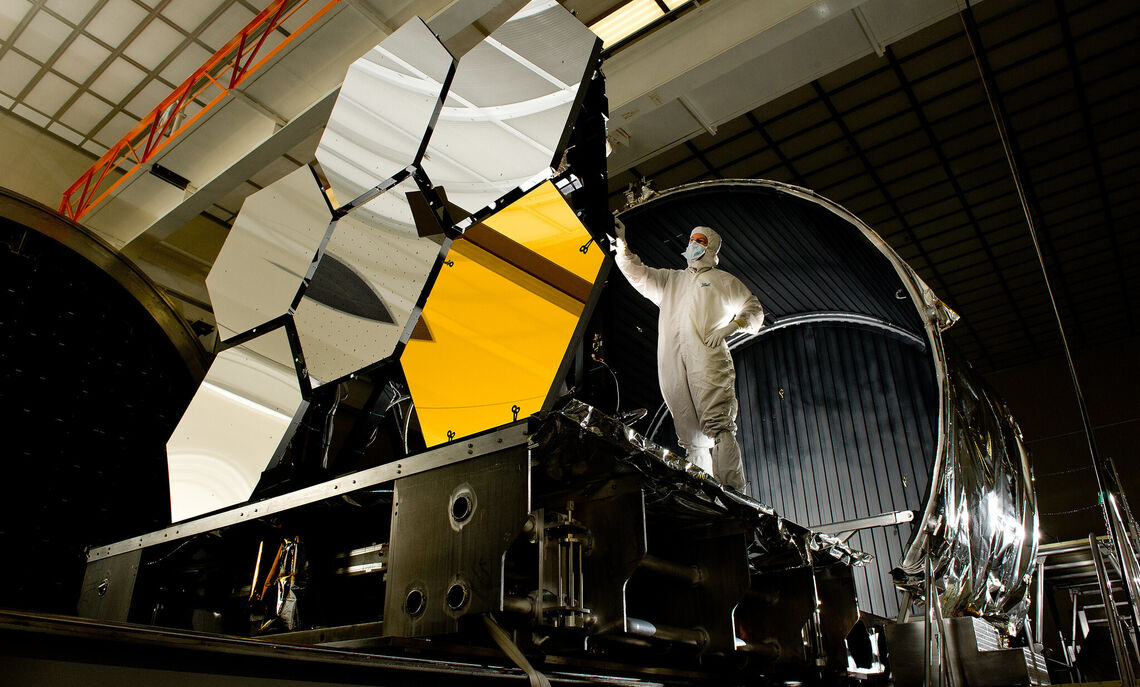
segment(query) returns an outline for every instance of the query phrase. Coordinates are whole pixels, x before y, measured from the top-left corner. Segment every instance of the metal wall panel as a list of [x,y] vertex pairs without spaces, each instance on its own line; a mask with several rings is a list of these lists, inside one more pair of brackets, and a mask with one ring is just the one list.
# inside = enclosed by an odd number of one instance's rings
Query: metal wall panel
[[[735,352],[740,410],[739,437],[752,493],[795,522],[810,526],[924,507],[931,461],[936,449],[937,390],[933,366],[924,352],[909,342],[872,330],[851,327],[810,325],[774,332]],[[855,547],[874,555],[877,562],[855,570],[861,608],[882,615],[895,615],[898,607],[889,572],[902,558],[910,524],[862,531],[850,540]]]

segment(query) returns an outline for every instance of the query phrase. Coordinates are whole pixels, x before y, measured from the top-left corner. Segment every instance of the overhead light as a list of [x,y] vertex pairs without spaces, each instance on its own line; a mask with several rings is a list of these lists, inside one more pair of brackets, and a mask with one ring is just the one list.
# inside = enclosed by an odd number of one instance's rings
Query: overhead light
[[605,47],[609,47],[629,36],[658,19],[664,16],[665,12],[655,0],[632,0],[589,27],[601,38]]
[[605,47],[612,47],[673,12],[687,5],[694,4],[694,0],[632,0],[588,27],[602,39]]

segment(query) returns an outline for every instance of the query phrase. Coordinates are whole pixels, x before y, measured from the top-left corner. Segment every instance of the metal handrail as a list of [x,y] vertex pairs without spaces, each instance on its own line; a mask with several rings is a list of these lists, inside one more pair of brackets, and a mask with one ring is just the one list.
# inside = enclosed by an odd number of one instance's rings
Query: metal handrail
[[[269,35],[311,0],[274,0],[103,155],[64,192],[58,211],[70,219],[77,221],[114,191],[172,141],[177,138],[297,37],[302,34],[341,0],[331,0],[259,60],[253,63]],[[177,119],[194,99],[213,85],[222,91],[197,112],[176,128]],[[111,170],[126,169],[119,178],[104,188]]]
[[1135,685],[1136,683],[1132,660],[1121,625],[1121,620],[1114,602],[1111,584],[1107,576],[1105,562],[1094,535],[1089,534],[1089,546],[1095,567],[1102,598],[1105,602],[1106,616],[1108,620],[1110,634],[1122,685]]

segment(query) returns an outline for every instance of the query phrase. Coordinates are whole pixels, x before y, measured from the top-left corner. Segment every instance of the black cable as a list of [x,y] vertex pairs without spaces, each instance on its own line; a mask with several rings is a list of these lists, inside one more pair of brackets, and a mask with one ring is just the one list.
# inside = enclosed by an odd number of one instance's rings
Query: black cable
[[1027,222],[1027,226],[1036,254],[1060,336],[1074,391],[1077,401],[1091,457],[1101,491],[1110,487],[1105,482],[1107,476],[1103,474],[1090,420],[1066,334],[1044,258],[1026,190],[1017,164],[1002,110],[995,100],[993,93],[992,75],[987,63],[980,56],[978,48],[981,41],[973,16],[970,1],[966,0],[966,8],[961,14],[967,39],[979,71],[981,82],[993,115],[1005,156],[1009,165],[1012,179]]
[[613,369],[604,361],[595,359],[596,363],[597,362],[608,370],[613,378],[615,385],[616,402],[615,407],[614,416],[620,414],[620,384],[617,376]]
[[159,558],[149,561],[144,564],[146,566],[152,566],[164,562],[172,557],[196,539],[198,537],[194,536],[189,538],[182,542],[166,554]]
[[334,400],[326,416],[322,431],[321,466],[322,470],[327,470],[329,466],[329,452],[331,448],[335,417],[339,404],[348,394],[347,389],[342,397],[341,390],[345,387],[343,383],[336,388]]

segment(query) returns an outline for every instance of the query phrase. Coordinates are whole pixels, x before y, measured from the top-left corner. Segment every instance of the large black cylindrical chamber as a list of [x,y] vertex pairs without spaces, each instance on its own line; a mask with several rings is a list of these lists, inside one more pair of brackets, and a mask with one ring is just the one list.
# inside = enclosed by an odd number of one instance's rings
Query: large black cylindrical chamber
[[[622,212],[630,247],[648,266],[684,268],[683,251],[693,226],[708,225],[723,236],[719,267],[740,278],[763,303],[768,317],[760,334],[731,342],[737,375],[739,438],[751,494],[799,524],[819,526],[900,511],[914,511],[913,522],[858,530],[849,543],[875,556],[876,562],[856,573],[861,608],[880,615],[895,616],[899,603],[894,581],[920,591],[926,553],[930,551],[936,576],[947,586],[942,602],[947,613],[975,612],[1003,620],[1023,616],[1036,544],[1036,509],[1028,463],[1017,427],[1002,404],[963,368],[948,363],[941,333],[958,318],[874,231],[845,209],[810,191],[775,182],[742,180],[690,184],[663,193]],[[620,379],[622,408],[645,407],[649,412],[643,428],[662,444],[676,446],[671,424],[662,406],[656,374],[657,308],[635,292],[615,270],[595,319],[604,336],[606,357]]]

